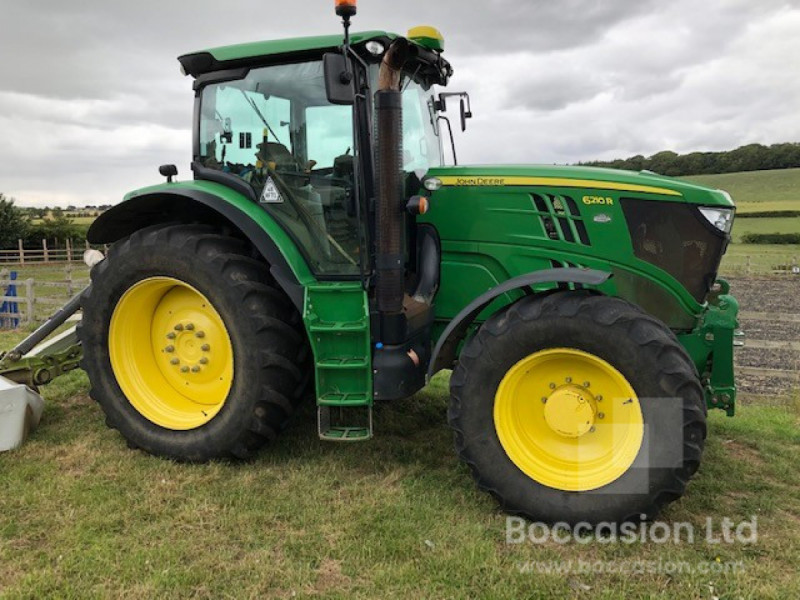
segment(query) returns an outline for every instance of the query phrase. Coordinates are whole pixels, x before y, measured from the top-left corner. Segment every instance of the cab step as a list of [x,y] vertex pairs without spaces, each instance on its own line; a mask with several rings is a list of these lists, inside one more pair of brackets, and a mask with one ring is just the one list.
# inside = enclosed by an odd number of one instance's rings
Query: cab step
[[373,439],[373,415],[372,406],[347,407],[339,406],[335,407],[323,406],[318,406],[318,428],[320,440],[326,441],[350,443],[367,441]]
[[370,331],[368,297],[359,282],[321,282],[306,288],[304,320],[308,328],[315,361],[315,379],[318,409],[319,436],[323,440],[339,442],[354,442],[370,440],[373,436],[372,415],[373,393],[372,350]]

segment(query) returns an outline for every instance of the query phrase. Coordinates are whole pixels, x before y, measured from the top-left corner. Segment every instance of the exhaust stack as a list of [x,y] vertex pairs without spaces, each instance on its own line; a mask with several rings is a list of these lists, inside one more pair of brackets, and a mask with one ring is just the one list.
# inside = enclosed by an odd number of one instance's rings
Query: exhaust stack
[[376,236],[377,248],[376,263],[377,277],[376,294],[378,310],[383,313],[402,313],[405,283],[404,264],[404,203],[403,198],[404,188],[402,164],[402,95],[400,85],[402,69],[408,59],[409,47],[407,40],[398,37],[392,44],[384,56],[379,75],[379,89],[375,97],[376,119],[377,229]]

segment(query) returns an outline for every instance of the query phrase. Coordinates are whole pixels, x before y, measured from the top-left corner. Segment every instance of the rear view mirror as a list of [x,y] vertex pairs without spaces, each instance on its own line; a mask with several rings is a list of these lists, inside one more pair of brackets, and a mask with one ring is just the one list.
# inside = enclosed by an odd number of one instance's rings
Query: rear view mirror
[[447,112],[447,98],[452,97],[456,97],[460,98],[460,118],[462,131],[466,131],[467,124],[467,120],[473,118],[473,114],[471,110],[471,101],[468,93],[464,92],[460,92],[456,93],[440,93],[438,102],[435,100],[434,109],[440,112]]
[[355,93],[353,83],[353,75],[351,71],[347,60],[344,55],[336,53],[328,53],[323,56],[324,74],[327,97],[330,103],[336,105],[353,105],[355,101]]
[[461,122],[462,132],[465,132],[467,127],[467,119],[472,118],[472,113],[468,109],[464,98],[462,98],[460,102]]

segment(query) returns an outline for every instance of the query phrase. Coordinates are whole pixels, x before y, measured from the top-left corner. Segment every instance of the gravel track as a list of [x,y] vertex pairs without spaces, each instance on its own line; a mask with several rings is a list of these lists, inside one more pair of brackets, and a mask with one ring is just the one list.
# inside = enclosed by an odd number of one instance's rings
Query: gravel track
[[732,293],[740,302],[740,311],[766,313],[778,316],[761,319],[740,318],[741,327],[745,334],[745,347],[736,350],[735,361],[737,367],[752,367],[766,369],[775,369],[793,372],[795,377],[784,378],[738,373],[737,384],[742,394],[777,398],[795,395],[800,387],[800,351],[788,349],[784,350],[747,348],[747,340],[800,342],[800,321],[788,321],[780,319],[781,314],[800,315],[800,277],[782,279],[770,278],[729,278]]

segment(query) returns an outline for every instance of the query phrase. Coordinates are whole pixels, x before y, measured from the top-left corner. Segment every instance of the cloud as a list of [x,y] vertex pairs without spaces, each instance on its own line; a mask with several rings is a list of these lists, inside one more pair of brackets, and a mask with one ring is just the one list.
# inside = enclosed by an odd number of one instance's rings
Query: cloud
[[[725,0],[657,2],[653,0],[602,2],[594,0],[527,1],[489,0],[477,3],[454,0],[393,2],[389,0],[363,1],[354,27],[402,31],[424,22],[438,26],[447,37],[447,55],[457,69],[451,88],[471,91],[475,117],[467,134],[456,133],[461,161],[477,163],[559,163],[651,153],[667,148],[678,151],[725,149],[751,142],[800,141],[800,82],[791,75],[800,54],[800,7],[798,2]],[[175,58],[185,52],[243,41],[341,32],[330,0],[258,5],[249,0],[180,0],[125,3],[91,0],[75,3],[52,0],[5,1],[0,28],[0,130],[0,190],[24,204],[117,203],[127,191],[159,181],[158,164],[177,163],[184,178],[190,176],[192,94],[191,80],[180,76]]]

